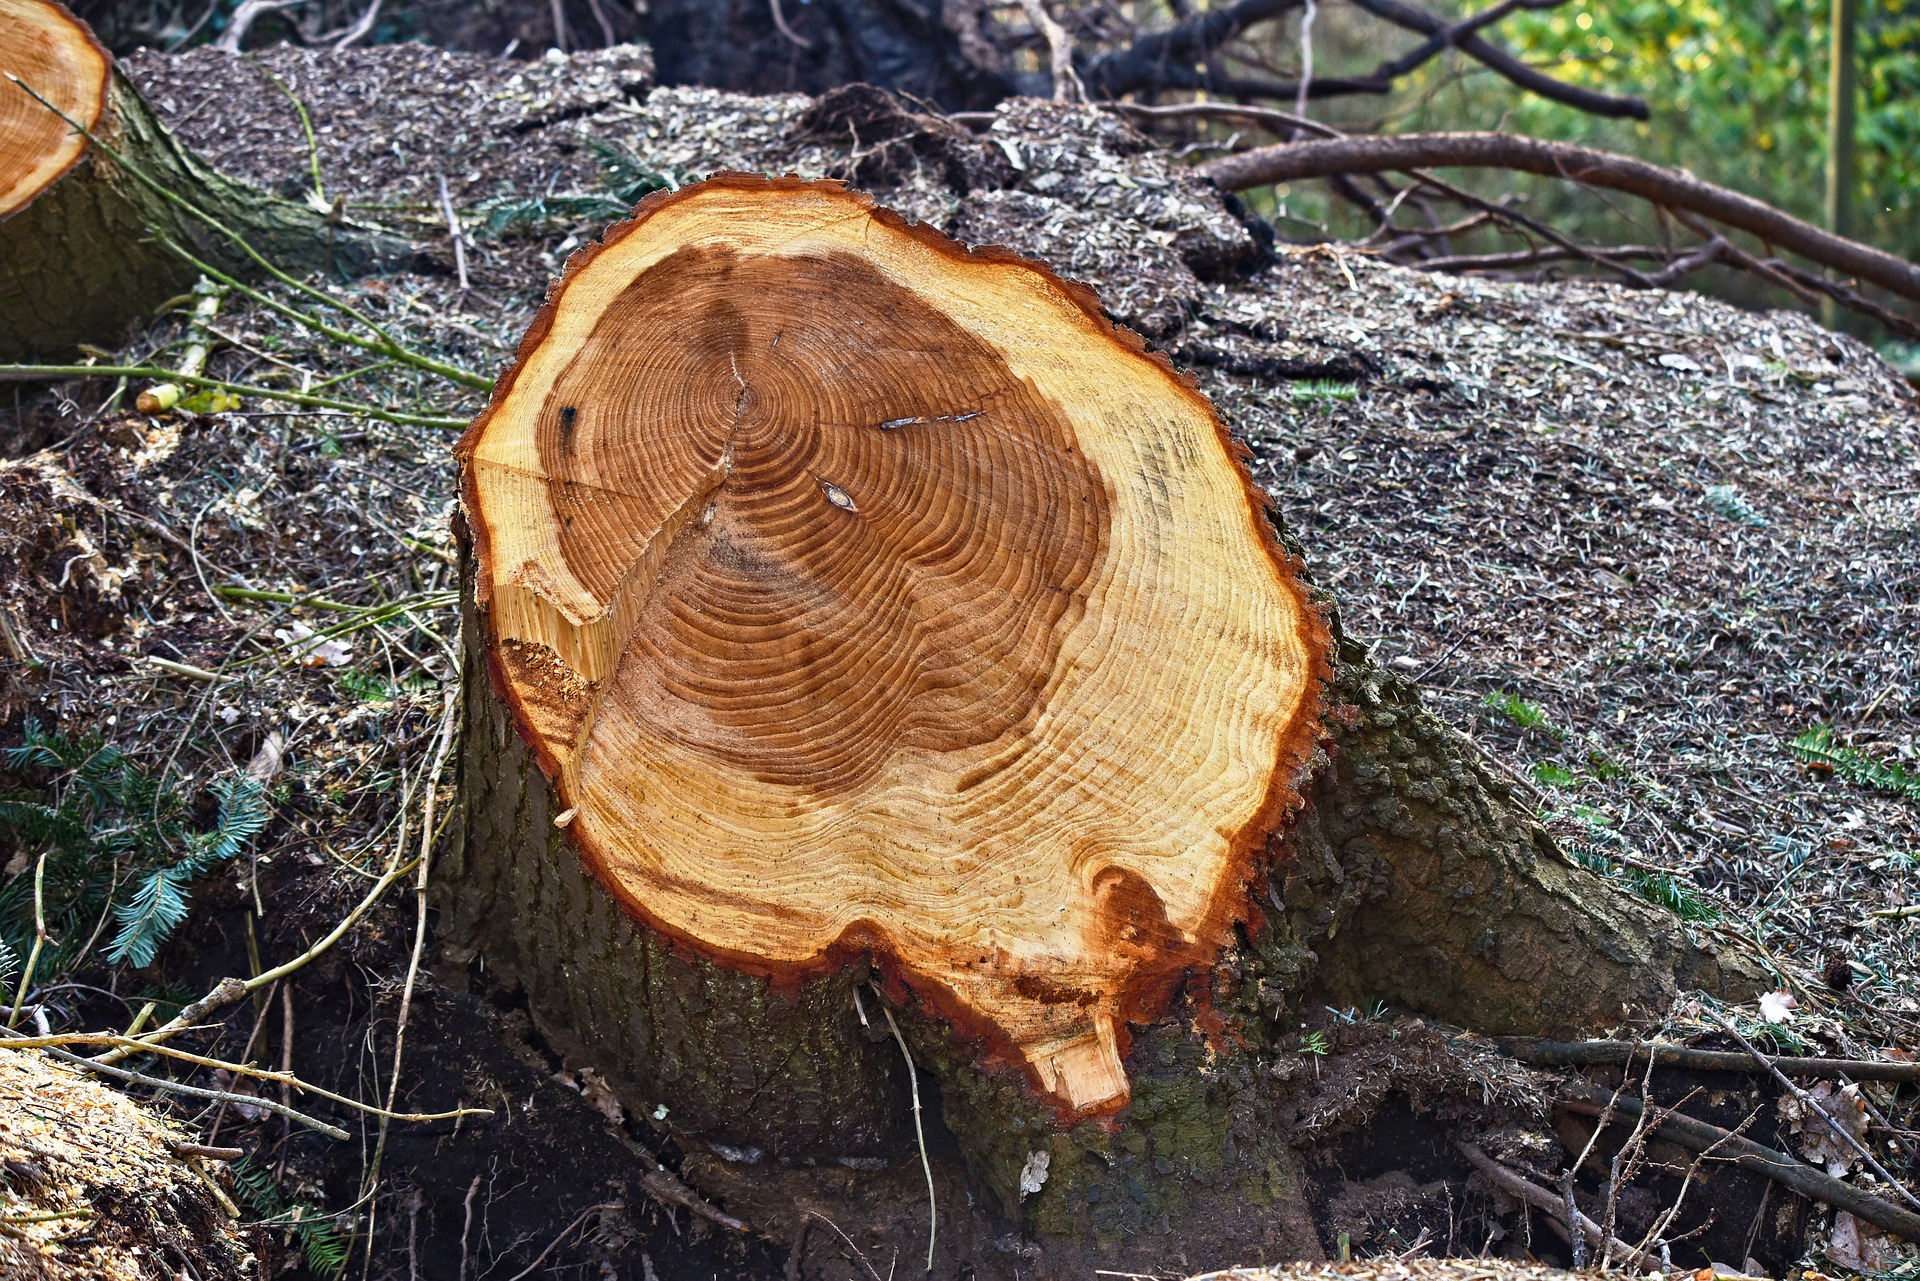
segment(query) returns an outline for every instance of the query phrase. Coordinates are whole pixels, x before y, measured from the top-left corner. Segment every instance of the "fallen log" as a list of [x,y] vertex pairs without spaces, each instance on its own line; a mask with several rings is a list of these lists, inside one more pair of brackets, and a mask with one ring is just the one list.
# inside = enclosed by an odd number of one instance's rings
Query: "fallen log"
[[54,0],[8,0],[0,5],[0,195],[0,361],[70,355],[80,343],[117,346],[128,327],[192,285],[198,269],[168,243],[234,274],[256,275],[261,257],[286,271],[362,273],[407,253],[405,245],[330,213],[272,195],[218,174],[169,135],[81,21]]

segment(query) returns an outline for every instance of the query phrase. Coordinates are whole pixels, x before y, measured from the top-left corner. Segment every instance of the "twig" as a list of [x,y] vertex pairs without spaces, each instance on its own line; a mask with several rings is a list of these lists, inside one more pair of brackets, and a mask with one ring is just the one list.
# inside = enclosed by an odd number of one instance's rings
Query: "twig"
[[1557,7],[1563,0],[1547,0],[1515,6],[1497,4],[1483,14],[1450,26],[1445,19],[1396,0],[1355,0],[1362,8],[1394,24],[1429,36],[1459,50],[1517,86],[1544,97],[1596,115],[1647,120],[1651,114],[1645,101],[1637,97],[1611,95],[1567,84],[1536,69],[1477,34],[1478,28],[1518,7],[1541,9]]
[[[1764,1175],[1805,1196],[1845,1210],[1863,1220],[1910,1241],[1920,1242],[1920,1215],[1856,1188],[1788,1155],[1689,1116],[1670,1112],[1655,1123],[1660,1136],[1698,1153],[1723,1144],[1732,1163]],[[1559,1100],[1559,1106],[1584,1115],[1598,1115],[1605,1109],[1604,1092],[1570,1084],[1571,1097]],[[1632,1117],[1644,1110],[1638,1100],[1620,1096],[1612,1105]]]
[[437,174],[436,179],[440,206],[447,223],[452,244],[459,288],[463,295],[470,288],[463,233],[453,206],[444,174]]
[[245,981],[231,976],[223,979],[203,997],[184,1008],[175,1018],[134,1040],[140,1049],[124,1046],[95,1057],[92,1062],[103,1064],[114,1063],[134,1053],[148,1051],[197,1023],[209,1013],[238,1001],[253,991],[297,971],[330,949],[379,899],[393,883],[413,870],[413,862],[400,863],[396,860],[348,915],[330,932],[306,951],[284,964]]
[[1659,1261],[1623,1241],[1608,1236],[1593,1219],[1573,1208],[1560,1197],[1494,1160],[1476,1145],[1461,1141],[1456,1147],[1495,1186],[1564,1223],[1570,1213],[1580,1236],[1602,1250],[1617,1252],[1620,1257],[1645,1270],[1663,1273],[1667,1270]]
[[836,1223],[826,1216],[810,1209],[803,1209],[802,1213],[805,1217],[825,1223],[840,1239],[846,1245],[852,1261],[856,1262],[865,1273],[869,1281],[888,1281],[879,1275],[865,1255]]
[[1874,910],[1868,914],[1870,918],[1885,920],[1899,920],[1920,918],[1920,904],[1912,904],[1899,907]]
[[931,1273],[934,1265],[934,1250],[937,1231],[937,1210],[934,1181],[922,1126],[922,1108],[917,1082],[917,1070],[906,1043],[889,1006],[882,1000],[880,1007],[905,1060],[908,1070],[916,1139],[929,1193],[929,1237],[926,1270]]
[[214,1101],[256,1107],[284,1116],[320,1133],[339,1140],[345,1140],[351,1137],[347,1131],[261,1096],[252,1096],[188,1085],[118,1068],[53,1047],[47,1047],[45,1052],[76,1067],[128,1083]]
[[[1610,1040],[1563,1042],[1530,1038],[1492,1038],[1495,1045],[1507,1056],[1538,1066],[1600,1066],[1629,1065],[1638,1059],[1649,1058],[1661,1066],[1681,1067],[1689,1070],[1748,1072],[1755,1066],[1752,1054],[1707,1050],[1688,1046]],[[1920,1063],[1761,1055],[1764,1064],[1792,1077],[1827,1078],[1843,1072],[1859,1079],[1920,1084]]]
[[63,365],[0,365],[0,381],[35,381],[53,378],[113,376],[175,381],[283,403],[337,410],[396,424],[435,427],[451,430],[465,430],[466,420],[451,417],[402,413],[356,402],[179,373],[154,366]]
[[1329,138],[1346,136],[1342,131],[1305,116],[1260,106],[1212,102],[1171,104],[1160,106],[1114,101],[1099,103],[1102,108],[1133,116],[1150,119],[1208,118],[1245,119],[1273,127],[1277,131],[1302,131]]
[[[463,1108],[436,1113],[399,1113],[324,1089],[302,1080],[292,1074],[204,1056],[115,1034],[91,1033],[65,1033],[34,1037],[14,1036],[0,1043],[11,1050],[56,1049],[68,1046],[119,1046],[141,1053],[157,1053],[180,1061],[289,1087],[383,1119],[416,1123],[450,1120],[469,1115],[492,1115],[492,1110]],[[234,1095],[252,1105],[251,1097]],[[97,1066],[97,1060],[82,1060]]]
[[219,673],[195,666],[178,662],[153,655],[148,655],[149,665],[172,674],[204,682],[215,683],[232,679]]
[[[427,932],[428,914],[427,889],[436,830],[433,822],[438,794],[438,780],[452,747],[459,706],[456,687],[450,684],[445,690],[439,741],[423,782],[424,804],[416,878],[416,931],[397,1018],[392,1068],[386,1101],[387,1116],[382,1115],[362,1194],[370,1198],[378,1186],[381,1164],[389,1134],[389,1119],[398,1095],[407,1025]],[[376,1203],[370,1200],[367,1225],[368,1262],[370,1266]]]
[[35,939],[17,988],[15,998],[5,1026],[9,1032],[16,1026],[23,1009],[26,995],[29,989],[47,938],[44,910],[44,873],[49,851],[43,851],[36,862],[34,882]]
[[265,76],[293,106],[302,125],[309,156],[314,198],[324,205],[325,199],[317,141],[310,114],[301,99],[271,70],[254,58],[243,54],[242,58]]
[[[399,345],[396,340],[365,337],[348,331],[272,297],[203,260],[164,235],[155,233],[155,241],[201,271],[250,299],[316,333],[341,343],[387,356],[395,362],[443,377],[457,385],[483,391],[491,389],[492,380],[482,375],[450,366]],[[345,306],[329,299],[333,306]]]
[[1920,302],[1920,266],[1866,245],[1834,235],[1756,199],[1704,181],[1687,172],[1658,166],[1637,158],[1571,144],[1497,133],[1433,133],[1362,137],[1279,144],[1231,155],[1204,166],[1201,172],[1229,191],[1310,177],[1453,166],[1496,168],[1541,174],[1635,195],[1673,210],[1687,211],[1747,232],[1819,264],[1851,274],[1905,298]]
[[303,4],[307,0],[243,0],[233,14],[228,25],[214,45],[217,49],[230,53],[238,53],[245,37],[256,20],[269,13]]
[[244,1148],[223,1147],[172,1139],[168,1139],[164,1141],[168,1149],[178,1154],[195,1156],[222,1161],[233,1161],[241,1159],[245,1154]]
[[356,21],[337,36],[325,37],[332,40],[332,47],[337,50],[349,47],[365,37],[373,28],[383,7],[383,0],[371,0],[367,7]]
[[1073,42],[1065,29],[1047,10],[1043,0],[1019,0],[1022,9],[1030,21],[1042,35],[1048,45],[1054,101],[1066,103],[1083,102],[1087,97],[1086,90],[1073,66]]
[[1787,1077],[1767,1056],[1763,1054],[1727,1019],[1716,1011],[1708,1010],[1706,1015],[1732,1037],[1799,1102],[1822,1118],[1831,1132],[1853,1148],[1877,1178],[1888,1185],[1907,1203],[1920,1211],[1920,1200],[1889,1173],[1869,1149],[1817,1100]]
[[813,48],[813,41],[801,35],[789,25],[780,0],[768,0],[771,17],[778,31],[787,39],[800,48]]
[[541,1267],[547,1258],[561,1243],[594,1214],[608,1211],[625,1209],[625,1203],[615,1201],[590,1206],[569,1223],[527,1267],[513,1276],[507,1281],[522,1281]]
[[[362,324],[380,340],[374,348],[402,362],[432,372],[458,384],[482,390],[491,388],[492,379],[424,356],[404,346],[370,316],[280,269],[251,245],[244,236],[150,176],[118,150],[98,137],[95,133],[10,73],[6,78],[45,106],[149,189],[228,240],[259,268],[282,284]],[[191,256],[164,236],[155,238],[208,274],[238,287],[237,282]]]

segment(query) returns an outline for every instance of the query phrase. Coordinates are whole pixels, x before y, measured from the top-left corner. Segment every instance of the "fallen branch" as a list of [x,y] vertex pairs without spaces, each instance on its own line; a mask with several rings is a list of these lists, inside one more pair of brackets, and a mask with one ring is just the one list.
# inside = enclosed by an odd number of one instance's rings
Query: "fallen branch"
[[1864,1161],[1868,1169],[1916,1210],[1920,1210],[1920,1200],[1899,1183],[1883,1166],[1869,1148],[1844,1127],[1830,1111],[1811,1095],[1790,1080],[1725,1017],[1709,1010],[1708,1016],[1739,1043],[1745,1051],[1800,1103],[1820,1117],[1832,1133],[1851,1147]]
[[[1530,1064],[1545,1066],[1622,1066],[1650,1058],[1658,1065],[1702,1071],[1752,1072],[1755,1061],[1745,1052],[1709,1050],[1669,1044],[1651,1044],[1608,1040],[1563,1042],[1531,1038],[1495,1038],[1495,1044],[1508,1056]],[[1828,1078],[1843,1073],[1856,1079],[1920,1084],[1920,1063],[1760,1055],[1765,1064],[1791,1077]]]
[[1580,1234],[1595,1247],[1611,1252],[1645,1271],[1661,1273],[1667,1270],[1661,1261],[1606,1233],[1599,1224],[1555,1193],[1532,1182],[1513,1170],[1495,1161],[1473,1143],[1459,1142],[1456,1146],[1474,1167],[1499,1189],[1542,1211],[1564,1224],[1570,1213]]
[[1497,133],[1436,133],[1341,138],[1276,144],[1224,157],[1203,167],[1201,172],[1227,192],[1300,179],[1436,167],[1494,168],[1529,172],[1628,193],[1665,207],[1687,211],[1746,232],[1825,267],[1848,273],[1911,301],[1920,302],[1920,266],[1858,242],[1829,233],[1765,203],[1686,173],[1623,155],[1571,144]]
[[1163,87],[1161,77],[1169,71],[1188,68],[1254,24],[1285,14],[1300,6],[1300,0],[1239,0],[1146,36],[1126,48],[1095,59],[1082,78],[1088,90],[1096,96],[1116,98],[1146,88]]
[[[1708,1123],[1676,1113],[1666,1113],[1654,1125],[1660,1136],[1696,1153],[1717,1148],[1731,1164],[1762,1174],[1809,1198],[1847,1211],[1856,1217],[1912,1242],[1920,1242],[1920,1216],[1835,1178],[1794,1158]],[[1560,1099],[1558,1105],[1569,1111],[1590,1116],[1600,1116],[1610,1096],[1604,1091],[1574,1084],[1572,1097]],[[1637,1119],[1644,1109],[1639,1100],[1622,1096],[1612,1102],[1616,1110]]]

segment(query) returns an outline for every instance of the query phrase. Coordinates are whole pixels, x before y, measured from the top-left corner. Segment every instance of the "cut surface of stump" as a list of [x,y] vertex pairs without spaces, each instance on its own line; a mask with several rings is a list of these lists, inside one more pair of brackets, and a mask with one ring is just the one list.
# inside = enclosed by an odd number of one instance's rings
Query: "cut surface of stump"
[[599,879],[628,909],[684,947],[781,982],[869,952],[1071,1112],[1115,1108],[1127,1099],[1124,1022],[1157,1012],[1185,972],[1213,960],[1243,909],[1248,865],[1289,811],[1317,732],[1328,639],[1208,401],[1104,317],[1090,293],[1002,250],[971,251],[833,184],[726,175],[649,201],[571,264],[490,405],[462,441],[463,488],[493,676],[558,791],[568,832]]
[[59,4],[47,0],[0,0],[0,141],[0,219],[24,207],[75,164],[88,146],[86,137],[20,86],[25,85],[74,121],[90,130],[96,128],[106,108],[112,69],[111,59],[84,24]]

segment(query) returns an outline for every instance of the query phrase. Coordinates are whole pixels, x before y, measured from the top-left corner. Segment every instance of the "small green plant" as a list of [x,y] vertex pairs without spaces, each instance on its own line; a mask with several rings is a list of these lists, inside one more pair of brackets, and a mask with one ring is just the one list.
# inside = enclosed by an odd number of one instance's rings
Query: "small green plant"
[[1554,762],[1543,761],[1534,763],[1530,770],[1531,775],[1536,783],[1542,787],[1569,788],[1575,786],[1578,780],[1573,772]]
[[1629,776],[1630,770],[1599,749],[1590,749],[1587,755],[1588,767],[1594,778],[1602,782],[1608,782]]
[[1300,1052],[1307,1055],[1323,1057],[1330,1053],[1331,1046],[1325,1031],[1315,1030],[1302,1035],[1300,1042]]
[[1707,486],[1702,499],[1706,506],[1715,513],[1729,520],[1757,527],[1767,527],[1770,522],[1732,485]]
[[591,137],[586,141],[600,163],[602,191],[585,193],[546,193],[530,197],[504,196],[482,202],[476,209],[486,217],[480,234],[497,240],[517,229],[537,233],[557,223],[582,221],[609,221],[627,216],[635,203],[648,193],[677,186],[672,174],[649,169],[633,152],[608,140]]
[[1565,737],[1565,731],[1552,724],[1544,709],[1517,694],[1503,690],[1488,693],[1483,700],[1483,705],[1522,729],[1537,731],[1557,740]]
[[231,1164],[235,1185],[249,1208],[259,1215],[264,1226],[280,1227],[299,1239],[309,1269],[317,1276],[329,1281],[344,1273],[351,1251],[351,1239],[341,1232],[324,1212],[306,1202],[289,1202],[282,1194],[270,1171],[245,1156]]
[[1570,851],[1574,860],[1591,871],[1619,882],[1639,896],[1671,911],[1683,921],[1709,922],[1719,919],[1719,910],[1690,883],[1669,873],[1651,871],[1630,865],[1618,864],[1590,846],[1573,845]]
[[1815,726],[1796,737],[1789,748],[1795,756],[1813,766],[1827,770],[1855,784],[1920,801],[1920,776],[1909,772],[1896,763],[1883,761],[1855,749],[1836,743],[1830,726]]
[[[56,943],[41,961],[48,976],[78,963],[80,952],[109,913],[117,929],[106,950],[109,962],[146,966],[187,915],[189,883],[239,854],[264,827],[270,816],[260,783],[240,775],[217,781],[211,789],[218,815],[210,831],[196,831],[176,780],[159,779],[92,730],[78,737],[44,730],[37,721],[27,720],[22,745],[0,753],[0,760],[14,774],[44,780],[26,791],[0,792],[0,838],[24,852],[46,857],[43,903],[48,929]],[[21,874],[0,887],[0,945],[13,955],[23,951],[34,935],[33,875]]]
[[1327,379],[1317,379],[1292,383],[1289,396],[1296,401],[1347,401],[1357,399],[1358,389],[1355,384]]

